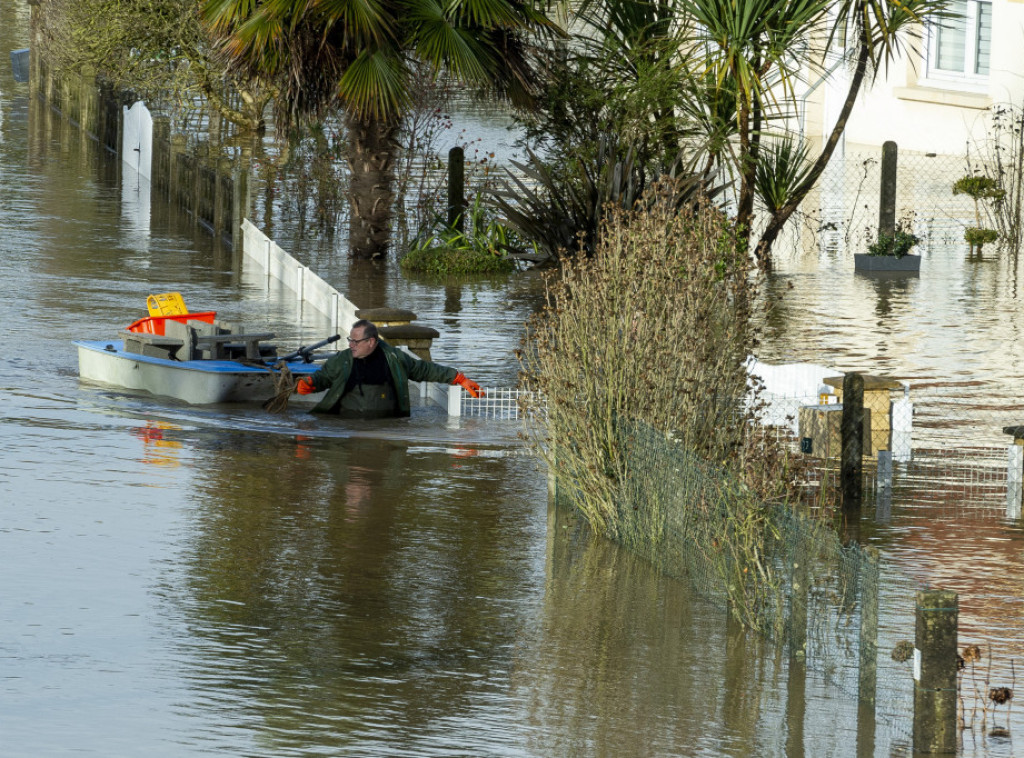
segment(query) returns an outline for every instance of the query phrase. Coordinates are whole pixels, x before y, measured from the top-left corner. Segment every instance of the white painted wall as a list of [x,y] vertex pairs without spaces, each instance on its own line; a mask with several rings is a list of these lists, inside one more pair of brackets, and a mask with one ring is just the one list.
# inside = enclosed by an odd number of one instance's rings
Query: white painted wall
[[[968,142],[984,140],[989,107],[993,104],[1010,102],[1024,107],[1024,0],[994,0],[993,5],[993,31],[990,70],[987,86],[973,89],[927,79],[919,42],[912,43],[913,48],[891,64],[871,85],[870,79],[861,92],[846,130],[846,142],[868,146],[881,146],[887,139],[897,142],[901,150],[964,156]],[[826,115],[836,111],[841,103],[835,101],[845,93],[835,83],[814,93]],[[810,120],[806,128],[808,137],[820,137],[824,126],[821,118]]]

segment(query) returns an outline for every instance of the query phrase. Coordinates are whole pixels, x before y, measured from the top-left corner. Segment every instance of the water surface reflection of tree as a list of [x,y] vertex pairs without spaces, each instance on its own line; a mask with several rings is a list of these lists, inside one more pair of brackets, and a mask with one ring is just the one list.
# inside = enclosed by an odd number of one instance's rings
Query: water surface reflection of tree
[[574,516],[561,508],[554,510],[549,535],[548,577],[543,612],[536,635],[517,662],[513,685],[530,707],[531,755],[639,756],[644,755],[759,755],[780,754],[765,743],[780,745],[784,737],[779,709],[780,667],[765,641],[728,622],[725,611],[692,595],[685,581],[663,576],[654,565],[607,541],[594,538]]
[[544,483],[527,459],[471,455],[473,451],[413,450],[405,442],[373,439],[291,439],[228,433],[207,444],[207,469],[197,473],[195,528],[181,603],[193,628],[192,649],[185,651],[188,674],[207,695],[195,701],[222,710],[225,722],[251,723],[273,743],[277,755],[318,745],[334,751],[355,744],[372,755],[375,745],[410,746],[466,716],[480,697],[491,697],[503,677],[522,605],[515,600],[524,590],[524,545],[537,541],[523,512],[509,512],[509,503],[536,504],[536,488]]

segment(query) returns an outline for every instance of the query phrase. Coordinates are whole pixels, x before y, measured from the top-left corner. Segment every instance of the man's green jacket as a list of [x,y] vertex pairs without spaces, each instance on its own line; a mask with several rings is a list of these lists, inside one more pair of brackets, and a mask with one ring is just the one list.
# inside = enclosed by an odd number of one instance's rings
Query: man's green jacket
[[[408,387],[408,380],[434,382],[450,384],[458,373],[456,369],[417,359],[405,352],[391,346],[378,338],[378,349],[383,349],[394,384],[398,406],[398,412],[402,415],[410,415],[410,401]],[[325,396],[311,411],[320,413],[330,412],[338,403],[344,391],[353,366],[353,358],[351,349],[346,349],[329,358],[322,367],[310,377],[316,392],[327,390]]]

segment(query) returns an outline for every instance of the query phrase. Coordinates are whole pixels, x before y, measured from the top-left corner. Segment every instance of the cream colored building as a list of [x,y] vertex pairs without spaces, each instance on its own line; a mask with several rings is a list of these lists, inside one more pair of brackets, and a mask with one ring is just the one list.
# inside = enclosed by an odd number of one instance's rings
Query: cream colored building
[[[901,150],[948,155],[964,155],[969,142],[983,139],[990,106],[1004,102],[1024,107],[1024,0],[953,0],[948,9],[960,17],[928,24],[908,47],[912,48],[874,81],[866,81],[845,132],[847,145],[878,146],[890,139],[898,143]],[[833,125],[846,91],[847,76],[839,65],[829,80],[808,83],[803,125],[807,137],[819,137]]]

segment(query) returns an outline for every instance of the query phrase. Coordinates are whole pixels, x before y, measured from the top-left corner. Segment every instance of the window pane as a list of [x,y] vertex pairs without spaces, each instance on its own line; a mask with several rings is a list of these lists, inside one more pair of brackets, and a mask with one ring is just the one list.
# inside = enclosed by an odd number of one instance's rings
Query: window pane
[[936,52],[935,65],[938,70],[965,72],[966,14],[967,0],[957,0],[949,3],[947,7],[950,17],[942,19],[936,27]]
[[978,5],[976,40],[977,48],[977,59],[974,70],[975,74],[989,74],[989,68],[991,37],[991,3],[981,1]]

